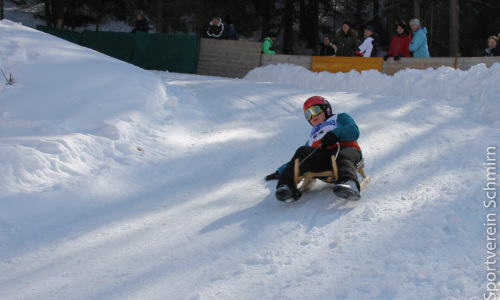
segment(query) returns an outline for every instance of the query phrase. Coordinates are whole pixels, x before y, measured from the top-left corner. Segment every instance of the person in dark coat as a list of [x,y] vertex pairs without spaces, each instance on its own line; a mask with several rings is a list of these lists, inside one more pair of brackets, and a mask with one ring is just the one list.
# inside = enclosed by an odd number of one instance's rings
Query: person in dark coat
[[337,31],[337,33],[333,42],[333,47],[336,51],[336,56],[355,56],[358,49],[357,32],[350,28],[350,22],[343,22],[342,29]]
[[234,25],[231,19],[230,18],[226,18],[228,26],[229,32],[229,39],[232,40],[239,40],[239,37],[234,27]]
[[207,36],[211,38],[220,39],[229,39],[230,32],[229,27],[226,22],[223,21],[219,16],[214,14],[211,19],[209,23],[209,27],[207,31]]
[[335,49],[334,49],[329,37],[328,36],[324,36],[323,39],[323,45],[320,49],[319,54],[319,56],[334,56],[335,54]]
[[133,28],[132,33],[136,33],[138,31],[145,33],[148,33],[149,31],[149,21],[147,17],[147,16],[144,15],[142,11],[138,11],[136,15],[136,19],[135,19]]

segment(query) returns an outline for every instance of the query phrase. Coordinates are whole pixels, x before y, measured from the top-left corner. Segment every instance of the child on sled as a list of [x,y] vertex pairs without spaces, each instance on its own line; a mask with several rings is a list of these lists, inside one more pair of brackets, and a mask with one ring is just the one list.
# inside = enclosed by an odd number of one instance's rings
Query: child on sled
[[339,197],[349,200],[360,200],[360,187],[357,175],[356,165],[361,161],[361,151],[357,141],[359,134],[359,130],[354,120],[346,113],[334,114],[328,100],[320,96],[312,96],[305,101],[303,108],[306,120],[313,126],[309,139],[305,146],[299,147],[290,161],[279,168],[276,172],[266,176],[266,180],[278,179],[276,198],[281,201],[290,202],[298,200],[302,195],[294,181],[294,163],[297,158],[300,162],[299,169],[300,174],[307,172],[320,172],[332,170],[332,155],[336,155],[336,162],[338,170],[338,178],[332,192]]

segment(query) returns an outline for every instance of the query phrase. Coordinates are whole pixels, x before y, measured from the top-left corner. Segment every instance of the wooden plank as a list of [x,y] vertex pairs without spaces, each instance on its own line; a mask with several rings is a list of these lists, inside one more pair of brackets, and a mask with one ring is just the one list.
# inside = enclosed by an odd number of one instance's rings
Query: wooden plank
[[319,72],[326,71],[333,73],[341,72],[346,73],[350,72],[351,70],[355,70],[359,72],[366,70],[376,70],[381,71],[383,59],[380,57],[333,57],[317,56],[313,56],[312,59],[311,70],[315,72]]

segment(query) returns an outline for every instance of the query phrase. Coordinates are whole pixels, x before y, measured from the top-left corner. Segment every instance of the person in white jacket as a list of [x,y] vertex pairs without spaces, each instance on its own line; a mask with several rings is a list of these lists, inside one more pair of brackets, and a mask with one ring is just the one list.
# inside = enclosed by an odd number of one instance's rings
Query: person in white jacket
[[376,57],[378,53],[378,38],[377,34],[376,34],[373,26],[369,25],[365,27],[364,33],[365,39],[361,45],[359,46],[360,52],[359,50],[360,54],[359,56],[368,57]]

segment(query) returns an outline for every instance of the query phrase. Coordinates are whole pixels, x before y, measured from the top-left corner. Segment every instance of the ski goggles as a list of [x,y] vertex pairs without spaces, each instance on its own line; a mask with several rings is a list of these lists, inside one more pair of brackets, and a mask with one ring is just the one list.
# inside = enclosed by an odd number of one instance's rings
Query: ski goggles
[[310,121],[312,117],[315,116],[320,115],[318,114],[322,113],[322,110],[320,106],[312,106],[310,107],[304,111],[305,116],[306,120]]

